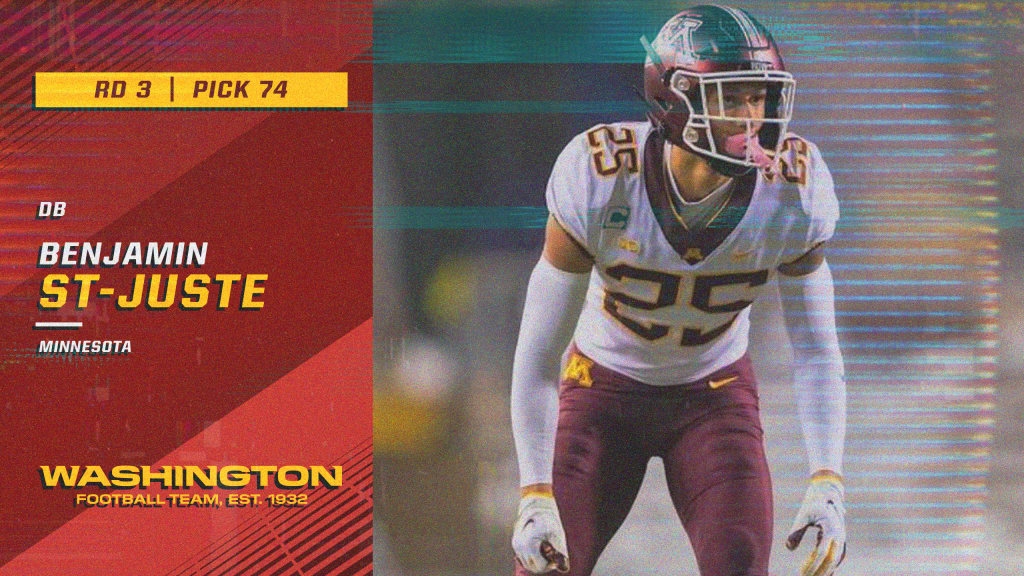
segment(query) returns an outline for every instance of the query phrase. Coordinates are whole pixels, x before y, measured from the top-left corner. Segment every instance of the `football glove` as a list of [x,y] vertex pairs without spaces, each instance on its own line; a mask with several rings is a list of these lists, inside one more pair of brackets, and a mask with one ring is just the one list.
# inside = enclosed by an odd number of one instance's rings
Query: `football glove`
[[789,550],[795,550],[800,544],[807,529],[812,527],[818,529],[814,547],[800,569],[799,576],[831,576],[845,557],[846,549],[845,510],[843,502],[844,490],[840,477],[831,473],[815,475],[812,479],[788,536],[786,545]]
[[520,502],[518,516],[512,540],[513,549],[517,559],[525,569],[534,574],[541,574],[554,570],[564,573],[569,570],[566,540],[557,507],[553,496],[545,494],[532,494],[523,497]]

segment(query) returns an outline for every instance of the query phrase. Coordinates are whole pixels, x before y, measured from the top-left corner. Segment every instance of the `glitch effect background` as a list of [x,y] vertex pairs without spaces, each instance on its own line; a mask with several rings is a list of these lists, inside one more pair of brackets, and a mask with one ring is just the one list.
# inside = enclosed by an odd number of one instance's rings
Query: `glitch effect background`
[[[827,253],[837,280],[838,325],[850,384],[847,451],[849,554],[841,572],[846,575],[1012,576],[1024,573],[1021,482],[1024,397],[1024,311],[1021,151],[1024,147],[1024,14],[1018,2],[814,2],[734,2],[771,28],[798,83],[794,131],[819,144],[835,178],[843,218]],[[640,85],[641,34],[652,38],[666,19],[689,3],[634,1],[615,2],[379,2],[375,4],[375,347],[376,567],[379,574],[408,576],[508,574],[517,482],[507,405],[512,357],[527,277],[543,243],[544,186],[557,153],[572,136],[596,123],[644,117],[633,87]],[[761,385],[768,454],[775,481],[776,521],[772,573],[793,574],[802,557],[786,552],[781,543],[804,490],[805,463],[786,356],[766,352],[788,349],[775,298],[756,303],[751,348]],[[667,499],[660,463],[653,461],[638,503],[597,566],[597,574],[697,574],[686,537]]]
[[[368,574],[372,571],[371,336],[370,232],[372,116],[364,111],[40,111],[32,109],[33,73],[44,71],[233,71],[349,72],[350,99],[368,101],[372,95],[371,39],[372,7],[369,2],[105,0],[75,1],[4,1],[0,7],[0,574],[12,576],[54,574]],[[47,271],[34,266],[43,241],[209,241],[206,271],[269,274],[262,311],[114,311],[107,300],[59,320],[81,320],[84,328],[74,333],[34,332],[41,279]],[[312,490],[306,508],[212,509],[74,509],[74,490],[43,490],[38,466],[89,465],[121,465],[343,465],[345,482],[339,490]],[[36,357],[38,341],[45,338],[133,340],[130,356]],[[33,219],[38,202],[67,201],[69,214],[56,222]],[[139,269],[103,269],[124,287]]]

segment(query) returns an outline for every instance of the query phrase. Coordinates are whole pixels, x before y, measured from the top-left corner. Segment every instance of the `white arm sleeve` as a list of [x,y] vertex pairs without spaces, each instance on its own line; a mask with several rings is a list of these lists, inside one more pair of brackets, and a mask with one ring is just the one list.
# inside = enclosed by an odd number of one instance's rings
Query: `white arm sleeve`
[[809,274],[798,276],[779,275],[779,287],[785,320],[794,351],[794,382],[803,434],[811,473],[826,468],[842,475],[843,448],[846,425],[846,391],[843,362],[835,327],[834,294],[833,280],[827,262],[822,262],[818,268]]
[[551,482],[558,409],[558,385],[561,357],[571,338],[583,305],[589,280],[589,273],[577,274],[558,270],[542,256],[530,276],[514,361],[511,390],[511,420],[520,473],[520,486]]

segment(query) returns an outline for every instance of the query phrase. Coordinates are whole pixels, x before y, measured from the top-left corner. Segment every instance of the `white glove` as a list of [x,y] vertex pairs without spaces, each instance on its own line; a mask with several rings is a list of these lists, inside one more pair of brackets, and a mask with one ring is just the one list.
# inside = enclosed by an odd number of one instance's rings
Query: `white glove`
[[791,529],[786,544],[788,550],[795,550],[799,545],[807,529],[813,527],[818,529],[815,545],[809,556],[800,569],[800,576],[831,576],[845,557],[846,550],[845,509],[843,504],[844,490],[841,480],[837,475],[830,473],[814,477],[811,481]]
[[512,546],[516,557],[526,570],[534,574],[542,574],[549,571],[568,572],[568,553],[564,531],[554,497],[544,494],[524,496],[520,501],[518,516],[512,540]]

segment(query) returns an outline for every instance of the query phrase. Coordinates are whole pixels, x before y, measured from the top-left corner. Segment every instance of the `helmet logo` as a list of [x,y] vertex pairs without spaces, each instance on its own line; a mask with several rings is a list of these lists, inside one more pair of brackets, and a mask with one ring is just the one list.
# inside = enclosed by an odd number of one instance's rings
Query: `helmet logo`
[[693,32],[702,25],[702,21],[691,18],[685,18],[680,21],[678,20],[672,23],[672,28],[667,30],[663,30],[656,42],[661,48],[663,42],[669,46],[681,48],[680,52],[688,59],[692,60],[697,58],[694,52]]
[[687,127],[683,135],[685,140],[690,143],[696,143],[699,137],[696,130],[692,127]]

